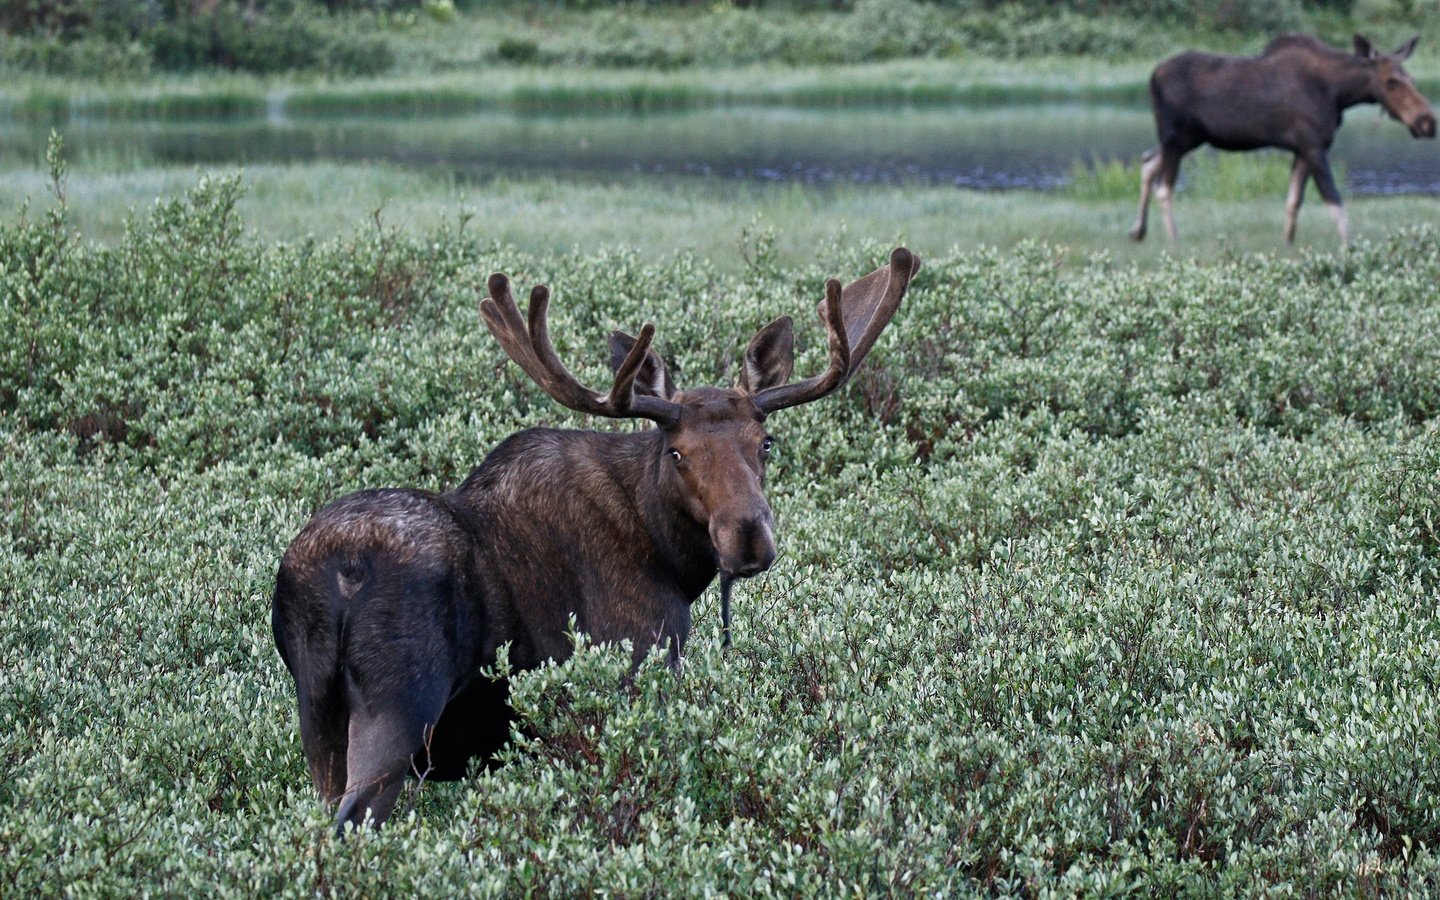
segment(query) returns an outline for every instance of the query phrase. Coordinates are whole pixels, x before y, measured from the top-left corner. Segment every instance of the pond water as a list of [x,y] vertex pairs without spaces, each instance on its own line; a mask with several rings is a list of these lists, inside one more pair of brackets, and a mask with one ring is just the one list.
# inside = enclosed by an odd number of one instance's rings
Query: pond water
[[[61,127],[69,158],[77,164],[238,166],[247,164],[322,161],[383,161],[470,178],[535,175],[609,178],[647,176],[836,184],[913,183],[985,189],[1049,189],[1067,182],[1076,164],[1135,159],[1155,141],[1149,110],[1099,105],[1054,104],[995,107],[959,107],[810,109],[741,107],[629,115],[521,115],[498,113],[441,116],[289,117],[278,111],[262,120],[192,122],[71,122]],[[1401,125],[1381,118],[1376,107],[1352,109],[1331,154],[1347,171],[1347,194],[1440,193],[1440,142],[1413,140]],[[36,165],[51,126],[0,124],[0,165]]]

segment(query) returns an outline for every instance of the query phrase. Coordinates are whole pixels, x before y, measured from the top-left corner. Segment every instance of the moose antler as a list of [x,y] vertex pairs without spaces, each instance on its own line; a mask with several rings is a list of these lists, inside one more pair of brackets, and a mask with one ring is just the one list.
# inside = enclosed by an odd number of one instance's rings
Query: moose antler
[[830,350],[828,368],[821,374],[799,382],[772,387],[758,393],[754,398],[757,408],[766,413],[819,399],[842,386],[857,369],[895,313],[914,275],[920,270],[920,259],[903,246],[892,251],[889,263],[842,288],[837,280],[831,278],[826,285],[826,295],[819,312],[826,325]]
[[635,343],[616,370],[610,392],[602,394],[582,385],[559,359],[548,336],[547,315],[550,290],[543,285],[536,285],[531,292],[528,311],[528,327],[514,299],[508,278],[503,273],[494,273],[487,281],[489,296],[480,302],[480,311],[488,327],[507,354],[526,374],[559,403],[575,411],[614,418],[646,418],[665,425],[675,422],[679,416],[679,406],[673,402],[633,391],[636,376],[653,340],[654,326],[648,323],[644,325]]

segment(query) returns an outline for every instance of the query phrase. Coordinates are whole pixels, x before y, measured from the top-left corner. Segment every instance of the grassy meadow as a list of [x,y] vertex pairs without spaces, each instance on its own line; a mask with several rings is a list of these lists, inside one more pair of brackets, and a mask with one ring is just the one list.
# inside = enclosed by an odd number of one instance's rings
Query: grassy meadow
[[[818,226],[803,249],[786,231],[823,201],[789,198],[790,217],[725,235],[735,249],[664,240],[665,215],[633,246],[586,230],[584,204],[613,207],[615,198],[543,185],[502,185],[496,210],[424,181],[372,222],[363,203],[277,222],[277,208],[306,206],[304,170],[256,180],[149,172],[133,183],[83,174],[22,185],[33,205],[0,224],[0,734],[0,880],[7,894],[253,893],[578,894],[1182,893],[1380,894],[1440,889],[1440,694],[1440,465],[1439,232],[1398,225],[1402,203],[1374,201],[1397,225],[1367,228],[1353,251],[1311,250],[1260,252],[1238,243],[1207,257],[1128,260],[1044,240],[988,248],[916,227],[906,208],[941,219],[972,210],[977,233],[1015,217],[1054,242],[1053,218],[1108,217],[1121,235],[1129,207],[1081,196],[972,196],[901,190],[871,205],[892,217]],[[535,424],[599,425],[557,409],[508,362],[477,320],[476,297],[491,270],[554,286],[553,334],[585,380],[603,378],[603,333],[651,319],[681,384],[728,382],[742,343],[775,314],[799,316],[801,373],[822,365],[824,342],[810,313],[827,277],[866,273],[903,239],[927,264],[863,373],[837,397],[775,416],[781,449],[770,473],[782,555],[773,570],[737,589],[735,648],[722,652],[714,594],[700,600],[684,678],[648,665],[629,694],[616,691],[629,652],[585,645],[569,662],[518,677],[514,701],[527,726],[502,767],[463,783],[419,785],[383,830],[336,841],[304,771],[291,686],[269,636],[268,603],[278,554],[319,504],[364,485],[454,486],[504,434]],[[126,198],[157,193],[103,242],[80,235]],[[1226,222],[1258,214],[1243,200],[1181,201],[1192,234],[1207,203]],[[325,169],[325,177],[407,184],[395,174]],[[696,218],[725,230],[718,196]]]
[[[1075,168],[1070,185],[1054,191],[967,191],[928,185],[810,187],[796,183],[766,184],[700,179],[576,179],[499,177],[478,182],[395,166],[330,163],[255,166],[231,172],[244,186],[236,205],[247,233],[259,240],[294,242],[365,230],[399,230],[414,239],[445,228],[521,247],[558,252],[624,248],[662,259],[686,252],[730,271],[745,266],[755,241],[764,241],[785,264],[808,263],[817,247],[863,239],[950,251],[1014,247],[1029,240],[1053,244],[1065,260],[1083,260],[1094,254],[1155,267],[1173,258],[1202,260],[1260,251],[1286,256],[1338,247],[1334,224],[1313,190],[1302,210],[1295,248],[1286,247],[1281,234],[1289,165],[1279,154],[1221,155],[1200,153],[1187,160],[1175,206],[1180,243],[1165,241],[1157,204],[1151,207],[1151,235],[1139,245],[1127,239],[1138,198],[1138,161]],[[114,244],[165,200],[185,192],[199,176],[195,168],[146,166],[134,171],[121,159],[75,167],[67,180],[68,221],[85,239]],[[1435,220],[1435,198],[1354,196],[1346,200],[1356,237],[1377,240],[1406,225]],[[54,205],[43,168],[14,169],[0,180],[0,208],[35,219]]]

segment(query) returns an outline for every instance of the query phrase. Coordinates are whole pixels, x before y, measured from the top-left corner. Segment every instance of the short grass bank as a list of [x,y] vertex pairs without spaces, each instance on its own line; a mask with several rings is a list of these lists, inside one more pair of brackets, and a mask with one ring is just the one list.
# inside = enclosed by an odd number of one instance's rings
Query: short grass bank
[[[248,228],[264,240],[324,240],[380,225],[416,236],[444,227],[539,252],[627,248],[657,259],[687,251],[729,270],[743,266],[756,241],[765,242],[788,265],[810,260],[818,248],[865,237],[946,251],[954,247],[967,252],[984,245],[1008,249],[1030,239],[1061,247],[1072,262],[1100,252],[1117,261],[1156,264],[1170,257],[1210,260],[1262,250],[1286,257],[1307,249],[1327,251],[1338,246],[1334,226],[1314,192],[1301,215],[1296,249],[1286,247],[1281,237],[1288,169],[1279,158],[1198,155],[1189,161],[1175,207],[1182,242],[1171,246],[1157,230],[1141,245],[1127,239],[1138,196],[1138,171],[1134,165],[1104,164],[1099,170],[1077,169],[1071,186],[1053,191],[973,191],[931,186],[843,186],[820,189],[797,184],[761,184],[699,179],[558,180],[553,178],[470,181],[383,165],[318,164],[245,168],[238,207]],[[130,221],[144,221],[161,197],[184,191],[197,177],[193,168],[146,168],[133,172],[123,159],[72,171],[67,188],[73,225],[86,237],[111,244],[123,238]],[[1395,229],[1434,220],[1436,200],[1428,197],[1356,197],[1347,202],[1357,240],[1380,240]],[[27,205],[32,219],[53,204],[42,170],[11,171],[0,183],[0,211],[12,222]]]
[[520,67],[483,67],[467,72],[412,73],[365,79],[262,79],[241,75],[203,75],[160,77],[129,84],[32,76],[9,79],[0,90],[0,116],[25,121],[58,122],[98,118],[117,119],[258,118],[270,115],[305,116],[377,113],[456,113],[496,109],[526,113],[591,111],[626,112],[732,105],[845,106],[885,104],[987,104],[1052,101],[1145,102],[1149,63],[1111,63],[1082,59],[1050,59],[1020,63],[971,58],[960,60],[903,60],[852,65],[791,67],[751,63],[736,67],[675,70]]

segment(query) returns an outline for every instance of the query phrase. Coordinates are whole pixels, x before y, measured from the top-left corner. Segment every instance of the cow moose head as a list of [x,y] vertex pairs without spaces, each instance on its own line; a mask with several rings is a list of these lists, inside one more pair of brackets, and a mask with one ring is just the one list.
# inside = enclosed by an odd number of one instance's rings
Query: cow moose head
[[1415,138],[1434,138],[1436,134],[1436,118],[1430,103],[1416,88],[1414,81],[1401,64],[1411,56],[1418,42],[1418,34],[1389,54],[1381,52],[1364,36],[1356,34],[1354,40],[1355,54],[1370,63],[1372,70],[1372,94],[1388,115],[1405,125]]

